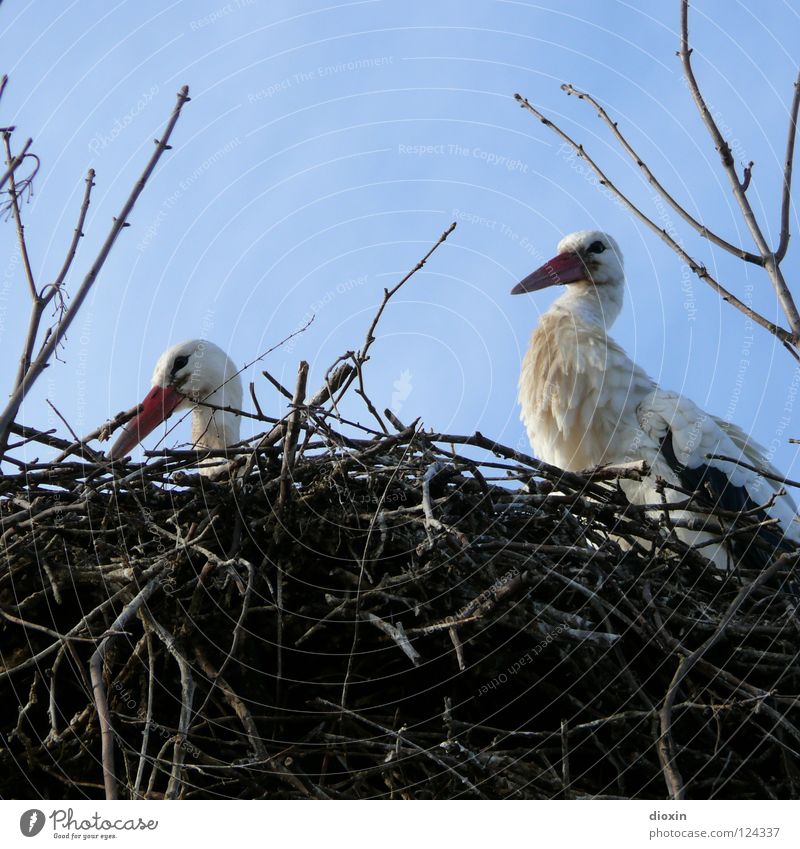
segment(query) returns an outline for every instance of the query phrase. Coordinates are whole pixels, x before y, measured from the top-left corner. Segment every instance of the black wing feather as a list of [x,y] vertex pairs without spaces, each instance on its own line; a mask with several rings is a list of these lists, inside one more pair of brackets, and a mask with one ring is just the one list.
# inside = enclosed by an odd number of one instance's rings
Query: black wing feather
[[[671,469],[678,475],[681,485],[700,494],[700,500],[705,506],[739,513],[749,511],[748,519],[755,522],[769,519],[767,513],[756,504],[745,487],[734,485],[723,471],[711,465],[704,464],[691,468],[679,462],[673,448],[672,432],[668,429],[661,443],[661,452]],[[768,550],[756,543],[756,539],[766,542],[774,553],[792,550],[780,531],[769,527],[763,527],[750,538],[741,536],[732,538],[730,544],[735,560],[746,567],[764,569],[772,560]]]

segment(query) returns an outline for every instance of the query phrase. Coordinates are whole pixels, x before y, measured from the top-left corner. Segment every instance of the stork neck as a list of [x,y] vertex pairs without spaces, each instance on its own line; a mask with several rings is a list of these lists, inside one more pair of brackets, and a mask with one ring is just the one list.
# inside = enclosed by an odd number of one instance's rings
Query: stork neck
[[612,325],[622,310],[623,292],[623,284],[607,283],[598,285],[582,282],[567,285],[564,292],[554,303],[554,307],[560,309],[568,311],[579,321],[596,325],[605,331]]
[[[239,441],[239,430],[240,426],[239,417],[231,413],[212,409],[206,406],[196,406],[193,411],[192,422],[192,441],[195,448],[215,450],[223,449]],[[209,399],[210,403],[214,403],[213,399]]]

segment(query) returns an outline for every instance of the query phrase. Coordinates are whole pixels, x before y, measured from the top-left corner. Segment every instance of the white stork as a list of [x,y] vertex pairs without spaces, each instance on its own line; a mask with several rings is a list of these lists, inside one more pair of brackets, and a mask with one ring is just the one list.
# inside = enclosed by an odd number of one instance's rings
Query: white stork
[[[223,449],[239,441],[240,418],[234,412],[214,408],[227,408],[240,409],[242,401],[242,384],[235,365],[223,350],[210,341],[195,339],[174,345],[163,353],[156,364],[152,379],[152,388],[142,402],[140,412],[127,424],[109,452],[110,459],[123,457],[175,411],[192,409],[192,447],[198,451]],[[219,459],[210,458],[200,463],[201,474],[212,475],[219,470]]]
[[[637,504],[660,504],[663,498],[656,487],[656,477],[701,494],[706,504],[733,511],[762,509],[776,524],[760,534],[775,549],[800,540],[795,504],[774,478],[780,476],[766,458],[764,450],[739,428],[707,413],[679,393],[661,389],[606,332],[623,308],[624,276],[622,255],[614,239],[599,231],[579,231],[565,237],[557,246],[557,255],[516,285],[511,294],[533,292],[554,285],[566,285],[563,293],[542,316],[523,361],[519,384],[520,413],[533,448],[542,460],[565,470],[575,471],[645,460],[651,472],[642,481],[622,480],[618,481],[630,502]],[[760,566],[769,561],[769,554],[755,546],[744,552],[745,542],[728,547],[713,545],[698,549],[720,568],[730,568],[732,556]],[[719,534],[680,528],[678,535],[687,543],[701,546]],[[774,477],[767,477],[742,465],[709,458],[709,454],[731,457]],[[671,501],[683,500],[685,496],[667,487],[665,497]],[[673,519],[699,519],[699,514],[672,512]]]

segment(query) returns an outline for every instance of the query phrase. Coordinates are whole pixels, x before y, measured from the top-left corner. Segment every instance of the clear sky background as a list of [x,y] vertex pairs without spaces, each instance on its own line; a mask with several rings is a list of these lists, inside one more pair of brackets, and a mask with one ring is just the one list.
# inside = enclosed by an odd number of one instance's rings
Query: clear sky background
[[[771,318],[780,318],[770,284],[762,272],[715,251],[661,207],[590,108],[559,91],[563,81],[588,89],[605,104],[663,182],[702,220],[730,240],[752,248],[715,153],[682,81],[677,51],[678,2],[609,0],[427,2],[386,0],[340,3],[251,0],[68,2],[6,0],[0,7],[2,69],[12,78],[0,108],[0,124],[17,124],[17,144],[30,135],[43,165],[24,213],[34,272],[41,286],[57,275],[77,216],[87,167],[96,169],[96,188],[68,291],[74,292],[148,157],[184,82],[192,94],[166,153],[68,336],[61,361],[46,371],[23,409],[26,423],[67,433],[45,401],[50,398],[76,431],[83,434],[144,396],[157,355],[172,342],[205,335],[243,365],[315,315],[314,325],[263,364],[290,386],[300,358],[310,361],[312,388],[339,354],[359,346],[384,289],[409,270],[453,219],[460,227],[398,297],[384,317],[367,372],[367,387],[376,404],[440,430],[484,433],[511,445],[527,445],[515,402],[519,364],[533,327],[556,293],[511,298],[511,286],[552,254],[562,234],[589,227],[609,231],[624,251],[630,293],[613,334],[658,381],[751,431],[788,475],[800,476],[790,436],[800,437],[798,378],[789,355],[697,279],[684,275],[678,257],[597,188],[549,130],[515,105],[513,92],[525,94],[581,141],[648,213],[679,232],[682,244],[732,290]],[[696,72],[738,162],[756,161],[749,195],[773,243],[777,241],[787,112],[800,51],[800,17],[792,3],[698,0],[690,13]],[[0,351],[3,387],[11,387],[29,306],[11,220],[0,225]],[[264,411],[280,414],[286,405],[254,367],[244,380],[255,380]],[[793,212],[794,239],[784,267],[796,294],[800,231]],[[169,439],[172,445],[188,438],[188,421]]]

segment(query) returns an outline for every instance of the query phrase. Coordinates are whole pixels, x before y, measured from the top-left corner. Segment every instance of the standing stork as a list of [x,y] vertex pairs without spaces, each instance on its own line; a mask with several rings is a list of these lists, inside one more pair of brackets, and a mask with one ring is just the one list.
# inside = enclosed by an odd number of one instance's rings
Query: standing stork
[[[175,411],[192,409],[192,445],[197,451],[223,449],[239,441],[240,418],[229,409],[240,409],[243,395],[242,385],[236,366],[221,348],[206,340],[195,339],[173,345],[162,354],[156,364],[152,379],[152,388],[141,403],[139,413],[127,424],[109,452],[110,459],[123,457]],[[200,473],[209,476],[214,474],[220,469],[220,459],[210,458],[200,462]]]
[[[616,241],[603,232],[585,230],[566,236],[557,246],[557,255],[516,285],[511,294],[529,293],[560,284],[566,288],[540,319],[522,364],[519,386],[521,416],[534,449],[542,460],[570,472],[643,460],[650,471],[641,481],[622,479],[618,483],[632,504],[659,504],[663,498],[656,479],[697,492],[704,506],[736,511],[748,510],[777,521],[762,530],[759,537],[775,550],[783,550],[800,540],[795,505],[776,479],[781,476],[765,457],[765,451],[738,427],[706,413],[684,395],[661,389],[606,332],[621,312],[624,293],[623,258]],[[699,551],[721,568],[729,568],[734,560],[762,566],[771,560],[766,550],[748,540],[724,545],[708,544]],[[702,546],[720,534],[680,528],[677,535],[691,545]],[[701,514],[673,511],[673,519],[699,520]],[[686,496],[667,487],[664,496],[671,502]],[[714,459],[711,455],[730,456],[741,463]]]

